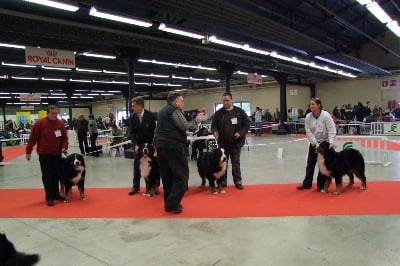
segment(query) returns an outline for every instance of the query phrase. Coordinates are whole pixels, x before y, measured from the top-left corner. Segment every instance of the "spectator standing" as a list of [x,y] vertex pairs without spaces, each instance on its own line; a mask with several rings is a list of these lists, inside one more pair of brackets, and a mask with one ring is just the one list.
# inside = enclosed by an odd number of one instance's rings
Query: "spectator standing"
[[203,113],[199,113],[193,121],[187,122],[183,112],[184,102],[183,96],[179,93],[171,92],[168,96],[166,106],[162,108],[158,114],[158,121],[155,140],[158,154],[158,163],[161,176],[163,182],[164,196],[164,207],[166,212],[182,213],[182,208],[181,201],[188,187],[189,170],[188,161],[188,151],[186,129],[195,129],[197,123],[204,121]]
[[68,146],[68,138],[66,129],[64,124],[61,120],[57,118],[58,112],[58,108],[51,104],[47,109],[47,116],[38,120],[32,129],[26,149],[26,159],[30,161],[33,148],[37,143],[37,152],[39,156],[39,159],[45,193],[45,199],[48,206],[54,206],[54,200],[64,200],[59,191],[60,171],[62,164],[62,153],[66,153]]
[[90,138],[90,143],[91,151],[95,153],[93,154],[96,156],[100,155],[99,154],[98,150],[97,152],[96,144],[98,136],[98,132],[97,123],[93,114],[91,114],[87,117],[89,118],[88,125],[88,130]]
[[[323,108],[321,100],[318,98],[312,98],[310,102],[310,108],[311,112],[306,116],[305,121],[305,128],[307,137],[309,142],[309,146],[307,159],[306,174],[302,184],[296,188],[299,190],[311,189],[313,180],[315,166],[317,161],[317,156],[316,149],[321,142],[326,141],[330,143],[330,148],[333,148],[334,142],[336,135],[336,127],[332,118],[329,112],[322,110]],[[326,177],[319,172],[318,171],[317,182],[317,190],[320,191],[323,189],[325,182]]]
[[[140,97],[132,98],[131,105],[133,113],[130,120],[129,125],[129,136],[132,145],[137,155],[138,155],[139,147],[145,143],[153,144],[154,136],[156,125],[156,115],[148,110],[144,108],[144,100]],[[140,192],[140,171],[139,166],[140,156],[136,156],[134,160],[133,171],[133,184],[131,189],[128,194],[132,195],[136,194]],[[158,184],[159,186],[159,179]]]
[[[233,180],[236,188],[243,189],[240,165],[240,161],[241,149],[245,143],[246,135],[249,130],[249,119],[244,110],[233,105],[232,96],[231,92],[226,92],[222,95],[223,107],[214,114],[211,126],[211,129],[218,143],[219,147],[224,148],[228,160],[231,159]],[[222,183],[226,186],[227,182],[227,173],[222,177]]]
[[260,108],[258,107],[256,107],[255,118],[255,136],[261,136],[262,132],[262,113]]
[[80,151],[82,155],[84,155],[89,152],[88,139],[88,124],[89,124],[88,120],[85,119],[84,115],[80,115],[76,123],[76,129],[79,145]]

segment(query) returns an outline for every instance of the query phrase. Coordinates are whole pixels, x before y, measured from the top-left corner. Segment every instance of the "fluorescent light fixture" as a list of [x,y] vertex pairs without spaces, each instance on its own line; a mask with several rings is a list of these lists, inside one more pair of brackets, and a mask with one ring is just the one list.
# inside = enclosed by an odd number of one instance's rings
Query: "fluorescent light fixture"
[[271,52],[255,48],[250,47],[248,44],[244,44],[242,47],[242,49],[247,51],[259,54],[265,55],[269,55],[270,53]]
[[101,94],[95,93],[89,93],[86,95],[93,96],[98,96]]
[[244,46],[242,44],[236,43],[230,41],[219,39],[214,35],[213,35],[209,37],[209,42],[210,42],[226,46],[240,49]]
[[5,92],[0,92],[0,95],[9,95],[11,93]]
[[159,30],[175,34],[191,38],[198,39],[203,39],[204,37],[204,36],[199,34],[183,30],[178,29],[173,27],[170,27],[163,23],[161,23],[158,28]]
[[39,105],[42,103],[38,102],[31,102],[27,104],[31,105]]
[[0,99],[11,99],[11,96],[0,96]]
[[91,80],[87,80],[75,79],[70,78],[69,81],[74,82],[89,83],[93,82]]
[[204,81],[204,79],[203,78],[199,78],[189,77],[190,80],[199,81]]
[[47,96],[48,99],[62,99],[65,97],[59,96]]
[[0,75],[0,79],[8,79],[8,75]]
[[176,68],[182,67],[185,68],[199,69],[206,70],[214,71],[218,70],[216,68],[206,67],[199,65],[193,65],[177,63],[167,62],[159,61],[155,59],[150,60],[148,59],[138,59],[139,62],[145,63],[149,63],[163,65],[172,66]]
[[101,96],[112,96],[115,94],[109,93],[101,93]]
[[51,70],[66,71],[70,71],[73,69],[69,68],[65,68],[55,67],[42,66],[40,67],[47,70]]
[[248,75],[249,73],[248,72],[244,72],[239,70],[239,71],[234,72],[234,74],[244,75]]
[[92,99],[95,97],[91,96],[80,96],[81,99]]
[[93,90],[90,92],[97,93],[103,93],[106,91],[102,90]]
[[39,78],[33,77],[23,77],[11,76],[12,79],[21,80],[39,80]]
[[25,46],[21,45],[10,44],[4,43],[0,43],[0,47],[16,48],[19,49],[25,49]]
[[85,52],[83,53],[82,54],[82,55],[90,57],[102,58],[107,59],[116,59],[116,56],[110,55],[101,54],[93,53]]
[[36,66],[29,65],[23,64],[9,63],[5,63],[7,62],[2,61],[2,65],[7,66],[17,67],[30,68],[36,68]]
[[392,20],[388,14],[380,7],[378,3],[374,2],[367,4],[366,7],[381,23],[385,24],[391,21],[393,21]]
[[180,87],[183,85],[179,84],[163,83],[152,83],[152,85],[157,86],[161,86],[176,87]]
[[371,3],[372,3],[372,0],[356,0],[359,4],[364,5]]
[[126,75],[127,75],[127,72],[112,71],[107,70],[103,69],[103,73],[110,74]]
[[24,105],[27,103],[21,102],[15,102],[14,105]]
[[358,69],[341,63],[325,58],[321,56],[316,56],[313,58],[315,58],[322,61],[332,64],[342,67],[350,69],[355,71],[362,72],[362,71]]
[[119,84],[126,85],[130,83],[126,81],[114,81],[111,83],[115,84]]
[[400,28],[397,22],[397,21],[394,20],[390,22],[387,25],[387,26],[396,36],[400,37]]
[[41,80],[46,81],[56,81],[65,82],[66,80],[67,79],[53,78],[46,78],[42,77]]
[[110,20],[129,24],[137,26],[145,27],[147,28],[152,26],[152,23],[151,23],[137,19],[130,17],[123,16],[99,11],[94,7],[93,6],[90,10],[89,14],[96,17]]
[[141,73],[134,73],[134,76],[142,76],[147,77],[162,78],[169,78],[169,75],[153,74],[154,73],[149,74]]
[[51,95],[63,96],[67,96],[66,95],[65,93],[51,93]]
[[111,93],[120,93],[122,91],[117,91],[116,91],[111,90],[107,92]]
[[303,65],[307,65],[310,63],[303,60],[300,60],[295,57],[292,57],[290,61],[294,63],[300,64]]
[[87,92],[89,90],[76,89],[78,90],[74,90],[77,92]]
[[187,80],[189,80],[189,77],[186,77],[173,75],[171,76],[173,80],[174,79]]
[[220,80],[213,79],[207,78],[206,77],[206,81],[209,82],[220,82]]
[[37,4],[46,6],[54,8],[61,9],[66,11],[75,12],[79,9],[79,7],[63,3],[57,2],[59,1],[45,0],[24,0],[24,1]]
[[138,85],[142,85],[151,86],[151,83],[141,82],[136,82],[133,84]]
[[90,69],[80,68],[76,67],[76,71],[80,72],[84,72],[97,73],[101,73],[102,71],[103,70]]

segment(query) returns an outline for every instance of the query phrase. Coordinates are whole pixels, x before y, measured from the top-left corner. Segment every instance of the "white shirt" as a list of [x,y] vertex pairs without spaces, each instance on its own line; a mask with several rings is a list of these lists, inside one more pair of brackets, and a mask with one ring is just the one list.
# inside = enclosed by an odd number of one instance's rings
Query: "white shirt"
[[307,137],[309,141],[313,146],[317,146],[320,142],[324,141],[328,141],[330,144],[334,144],[334,140],[336,136],[336,127],[334,122],[330,114],[326,111],[322,110],[318,118],[315,117],[312,112],[308,113],[305,119],[305,128]]

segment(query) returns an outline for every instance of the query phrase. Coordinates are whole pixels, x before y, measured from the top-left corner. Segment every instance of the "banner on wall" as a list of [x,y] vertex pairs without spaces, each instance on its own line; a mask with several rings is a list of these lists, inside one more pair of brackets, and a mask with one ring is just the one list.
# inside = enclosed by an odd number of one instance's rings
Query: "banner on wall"
[[38,113],[38,117],[39,119],[43,118],[47,116],[47,111],[45,110],[39,110]]
[[41,94],[32,93],[30,94],[20,94],[20,101],[36,102],[40,102],[41,100]]
[[30,111],[34,110],[34,106],[32,105],[29,106],[25,105],[26,106],[21,106],[21,110],[24,111]]
[[16,112],[16,121],[17,125],[22,124],[20,123],[25,124],[28,122],[30,123],[31,121],[31,113],[29,112]]
[[400,81],[395,78],[391,78],[387,79],[381,80],[381,90],[389,90],[400,89]]
[[26,64],[31,65],[38,65],[56,67],[75,68],[75,56],[74,51],[60,50],[56,49],[44,48],[39,48],[26,46],[25,51]]
[[247,82],[249,83],[258,84],[262,84],[262,76],[257,74],[248,74],[247,77]]

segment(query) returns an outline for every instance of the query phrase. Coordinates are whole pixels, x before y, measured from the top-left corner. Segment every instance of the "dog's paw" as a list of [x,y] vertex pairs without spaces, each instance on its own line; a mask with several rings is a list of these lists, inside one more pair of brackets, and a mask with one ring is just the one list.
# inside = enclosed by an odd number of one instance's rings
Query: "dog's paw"
[[223,189],[219,191],[219,194],[226,194],[226,191]]
[[153,196],[149,193],[143,193],[142,195],[145,197],[150,197]]
[[81,200],[86,200],[87,199],[86,196],[81,196]]
[[334,191],[333,194],[336,195],[340,195],[342,193],[338,191]]
[[366,190],[366,186],[365,185],[361,185],[360,188],[360,190]]
[[69,203],[69,199],[66,199],[65,197],[64,202],[65,203]]
[[328,192],[324,189],[322,189],[321,188],[320,193],[326,193]]

